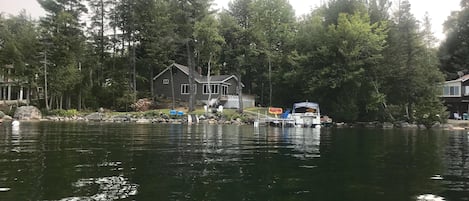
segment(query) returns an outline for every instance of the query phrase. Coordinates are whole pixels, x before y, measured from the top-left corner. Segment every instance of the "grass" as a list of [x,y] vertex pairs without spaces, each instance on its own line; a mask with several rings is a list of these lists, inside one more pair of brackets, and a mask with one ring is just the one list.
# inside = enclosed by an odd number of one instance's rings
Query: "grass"
[[[222,114],[227,120],[231,120],[240,119],[245,120],[249,118],[257,118],[257,114],[263,115],[267,115],[273,117],[273,115],[268,115],[268,108],[260,107],[254,107],[252,108],[246,108],[244,114],[239,114],[236,109],[224,109]],[[151,110],[143,112],[124,112],[106,111],[105,113],[110,116],[129,115],[137,118],[144,117],[148,118],[155,117],[160,117],[161,114],[169,115],[171,109],[159,109]],[[85,116],[95,112],[89,111],[65,110],[54,110],[47,112],[47,115],[53,115],[69,117],[72,116]],[[177,111],[183,111],[185,115],[190,114],[200,115],[204,115],[205,111],[203,107],[198,107],[192,112],[188,113],[186,108],[176,108]]]

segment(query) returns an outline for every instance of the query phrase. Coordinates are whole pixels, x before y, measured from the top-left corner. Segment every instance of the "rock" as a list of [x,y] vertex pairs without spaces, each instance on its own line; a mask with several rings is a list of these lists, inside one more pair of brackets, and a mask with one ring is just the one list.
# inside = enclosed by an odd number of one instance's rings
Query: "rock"
[[97,113],[92,113],[86,116],[85,119],[89,120],[90,121],[102,121],[104,118],[104,114],[100,113],[95,112]]
[[4,115],[2,119],[5,121],[11,121],[13,118],[12,117],[8,115]]
[[33,106],[20,106],[22,107],[18,107],[15,112],[14,117],[15,118],[19,120],[38,120],[42,118],[42,116],[41,111],[37,108]]
[[432,126],[431,128],[443,128],[444,125],[439,122],[435,122]]
[[152,100],[151,100],[147,98],[143,99],[140,99],[135,103],[130,106],[136,110],[134,111],[147,111],[153,108],[154,105]]
[[398,122],[397,124],[396,122],[396,127],[401,128],[418,128],[418,126],[414,124],[410,124],[407,122]]
[[131,121],[131,117],[128,115],[117,115],[115,116],[114,116],[110,119],[112,119],[112,122],[129,122]]
[[385,122],[383,123],[382,124],[382,128],[387,129],[393,128],[394,126],[395,125],[389,122]]
[[2,119],[5,115],[5,113],[1,111],[0,112],[0,119]]
[[137,118],[136,123],[141,124],[147,124],[151,123],[151,120],[147,119],[138,119]]

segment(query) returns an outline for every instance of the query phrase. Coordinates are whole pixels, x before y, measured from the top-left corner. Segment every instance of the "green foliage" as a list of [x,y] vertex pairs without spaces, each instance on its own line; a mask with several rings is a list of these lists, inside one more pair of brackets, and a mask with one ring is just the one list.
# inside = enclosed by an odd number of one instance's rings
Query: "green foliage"
[[423,124],[426,128],[430,128],[436,123],[444,123],[445,119],[447,118],[446,109],[442,104],[440,100],[436,97],[432,98],[431,97],[429,98],[421,99],[416,105],[415,111],[415,115],[416,121],[419,124]]
[[135,98],[135,94],[131,91],[127,90],[126,92],[125,90],[121,97],[116,98],[115,107],[117,111],[129,111],[130,109],[130,105],[134,103]]
[[78,116],[80,114],[76,109],[64,110],[57,109],[55,110],[51,110],[47,112],[47,115],[53,115],[63,117],[71,117]]
[[[309,15],[296,19],[292,8],[287,0],[232,0],[227,10],[216,13],[210,10],[210,0],[189,1],[169,0],[88,0],[87,4],[77,0],[62,1],[50,0],[38,0],[48,14],[38,23],[29,19],[25,13],[9,18],[0,15],[0,66],[14,64],[13,76],[33,87],[45,87],[43,83],[48,82],[48,105],[58,109],[84,109],[104,107],[127,112],[135,99],[153,95],[154,89],[152,78],[172,62],[205,69],[210,65],[212,74],[236,74],[245,85],[243,91],[257,96],[257,103],[288,107],[294,102],[308,100],[320,103],[322,112],[339,121],[407,120],[422,123],[434,121],[433,117],[441,112],[441,102],[437,101],[437,84],[445,80],[438,68],[440,60],[447,75],[453,76],[459,71],[466,71],[469,55],[468,27],[469,11],[466,5],[446,22],[448,37],[439,50],[439,59],[434,46],[427,15],[421,28],[411,11],[411,5],[408,0],[403,0],[396,12],[390,13],[391,0],[330,0],[323,6],[313,10]],[[47,80],[43,80],[45,76],[43,67],[38,58],[42,59],[47,56]],[[81,20],[86,13],[91,18],[87,27]],[[229,118],[245,117],[228,113]],[[158,115],[151,112],[143,115]]]
[[446,38],[441,44],[439,50],[439,56],[441,63],[441,69],[447,74],[450,79],[454,79],[458,77],[458,73],[459,71],[463,72],[467,74],[469,71],[467,67],[469,63],[469,26],[466,25],[469,20],[469,9],[467,6],[458,11],[454,11],[448,18],[444,25],[445,30],[446,34]]

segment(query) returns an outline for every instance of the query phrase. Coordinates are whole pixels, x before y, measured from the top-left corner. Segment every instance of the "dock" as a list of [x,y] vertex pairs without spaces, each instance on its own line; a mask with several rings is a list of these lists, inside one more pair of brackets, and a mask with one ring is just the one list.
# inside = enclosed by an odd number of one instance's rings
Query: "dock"
[[295,123],[294,119],[273,118],[270,117],[266,118],[260,118],[256,120],[260,126],[267,126],[284,127],[292,127]]
[[247,111],[245,112],[250,113],[253,115],[257,115],[257,117],[255,120],[254,125],[255,127],[260,126],[266,126],[285,127],[291,127],[295,125],[295,121],[294,119],[290,119],[274,117],[270,116],[266,114],[261,114],[258,112],[256,113]]

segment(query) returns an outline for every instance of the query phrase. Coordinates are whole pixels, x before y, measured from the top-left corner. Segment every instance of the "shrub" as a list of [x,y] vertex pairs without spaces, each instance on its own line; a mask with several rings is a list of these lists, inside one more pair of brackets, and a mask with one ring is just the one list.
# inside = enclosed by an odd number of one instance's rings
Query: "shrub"
[[47,113],[49,115],[53,115],[67,117],[71,117],[79,115],[79,113],[76,109],[64,110],[58,109],[56,110],[52,110]]

